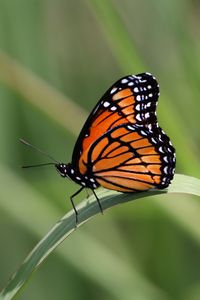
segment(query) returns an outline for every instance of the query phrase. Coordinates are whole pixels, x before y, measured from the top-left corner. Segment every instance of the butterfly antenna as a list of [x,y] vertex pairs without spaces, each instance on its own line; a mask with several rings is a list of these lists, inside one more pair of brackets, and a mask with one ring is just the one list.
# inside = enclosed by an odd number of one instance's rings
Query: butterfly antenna
[[26,165],[21,167],[25,169],[26,168],[38,167],[50,165],[55,165],[55,163],[51,162],[47,163],[44,163],[32,165]]
[[60,163],[51,156],[45,152],[35,146],[34,146],[28,142],[20,138],[19,141],[23,144],[31,148],[35,151],[40,153],[47,157],[53,161],[55,162],[53,163],[48,163],[42,164],[31,166],[24,166],[24,168],[25,168],[43,165],[53,164],[56,163],[56,164]]

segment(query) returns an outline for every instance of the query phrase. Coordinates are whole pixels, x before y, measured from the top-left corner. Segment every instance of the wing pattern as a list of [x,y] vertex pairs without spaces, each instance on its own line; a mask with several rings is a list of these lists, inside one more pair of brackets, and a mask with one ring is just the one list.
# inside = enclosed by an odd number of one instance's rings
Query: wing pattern
[[159,94],[159,86],[155,78],[149,73],[143,73],[136,75],[130,75],[122,78],[112,85],[110,89],[105,93],[89,116],[78,138],[73,152],[72,163],[79,170],[78,160],[77,158],[81,156],[91,145],[91,144],[105,132],[121,124],[129,123],[142,125],[146,127],[157,127],[156,107]]
[[88,161],[84,164],[90,166],[89,174],[91,172],[98,183],[107,188],[125,192],[141,191],[153,188],[163,188],[167,187],[173,178],[175,165],[175,151],[168,138],[159,127],[155,135],[155,132],[143,126],[133,125],[126,125],[128,124],[118,126],[107,132],[94,143],[85,157]]
[[90,187],[93,189],[100,185],[106,188],[124,192],[129,192],[142,191],[154,188],[164,188],[168,186],[173,178],[176,164],[175,150],[169,138],[159,126],[157,122],[156,109],[159,93],[159,86],[155,78],[149,72],[136,75],[131,75],[124,77],[119,80],[105,93],[89,116],[81,132],[77,141],[73,152],[70,177],[82,185]]

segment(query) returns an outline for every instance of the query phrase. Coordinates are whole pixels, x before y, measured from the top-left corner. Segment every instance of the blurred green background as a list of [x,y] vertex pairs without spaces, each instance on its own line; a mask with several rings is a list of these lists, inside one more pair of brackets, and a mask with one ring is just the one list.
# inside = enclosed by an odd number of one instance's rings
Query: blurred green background
[[[45,158],[18,143],[18,138],[22,137],[45,150],[60,161],[69,162],[77,136],[88,113],[111,84],[122,76],[148,71],[156,76],[160,84],[161,94],[158,109],[159,123],[168,134],[177,150],[177,173],[200,177],[199,149],[200,145],[199,112],[200,74],[200,2],[196,0],[133,0],[75,0],[28,0],[0,0],[0,135],[1,139],[0,156],[0,240],[0,288],[5,285],[9,277],[13,273],[36,243],[42,238],[61,216],[71,209],[69,196],[79,188],[76,184],[63,180],[52,167],[37,169],[21,170],[20,165],[44,162]],[[174,196],[169,195],[124,204],[106,212],[103,217],[99,215],[78,230],[54,252],[32,277],[18,299],[24,299],[136,299],[140,300],[167,299],[195,300],[200,299],[200,207],[198,197]],[[77,202],[85,197],[84,191],[76,200]]]

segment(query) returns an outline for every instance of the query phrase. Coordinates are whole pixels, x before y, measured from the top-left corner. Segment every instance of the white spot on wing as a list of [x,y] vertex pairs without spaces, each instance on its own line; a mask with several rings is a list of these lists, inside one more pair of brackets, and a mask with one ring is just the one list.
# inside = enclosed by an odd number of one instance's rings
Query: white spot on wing
[[121,83],[124,84],[128,82],[129,81],[125,78],[121,80]]
[[135,127],[134,127],[130,125],[128,125],[127,128],[131,130],[135,131]]
[[105,101],[103,104],[104,107],[107,107],[111,104],[107,101]]
[[149,107],[147,108],[151,107],[151,102],[148,102],[146,105],[146,107]]
[[117,92],[117,87],[114,87],[110,92],[110,94],[113,94],[116,90]]
[[135,87],[134,90],[135,93],[138,93],[139,91],[138,87]]
[[140,105],[141,104],[137,104],[135,108],[138,112],[139,111],[141,110]]
[[167,166],[166,167],[165,166],[163,170],[165,174],[168,174],[168,166]]
[[139,95],[137,95],[136,98],[137,101],[141,101],[141,96]]
[[147,133],[145,131],[141,130],[141,134],[147,136]]
[[163,148],[161,145],[158,150],[160,151],[158,152],[164,153]]
[[164,159],[163,160],[168,163],[168,157],[166,156],[162,158]]
[[117,110],[117,107],[116,106],[112,106],[110,109],[113,111]]
[[152,136],[151,140],[153,143],[157,144],[157,142]]
[[142,121],[141,116],[142,115],[138,114],[137,113],[136,118],[138,121]]

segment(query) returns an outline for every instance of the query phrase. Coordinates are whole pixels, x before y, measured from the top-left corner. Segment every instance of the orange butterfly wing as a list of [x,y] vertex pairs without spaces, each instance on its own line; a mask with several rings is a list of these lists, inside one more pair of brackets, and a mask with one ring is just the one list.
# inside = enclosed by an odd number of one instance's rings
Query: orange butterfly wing
[[83,174],[85,174],[87,170],[87,166],[83,164],[83,157],[94,142],[106,132],[115,127],[121,124],[138,124],[146,127],[151,126],[157,126],[156,107],[159,94],[159,87],[157,82],[151,74],[146,73],[135,75],[130,75],[120,79],[105,93],[89,116],[78,138],[74,148],[72,159],[72,165]]
[[154,188],[164,188],[168,186],[174,175],[175,159],[175,151],[170,142],[168,137],[164,134],[160,128],[153,131],[143,126],[126,124],[122,124],[111,129],[95,141],[88,151],[84,153],[82,163],[83,163],[82,167],[87,167],[97,182],[103,187],[123,192],[129,192],[142,191]]

